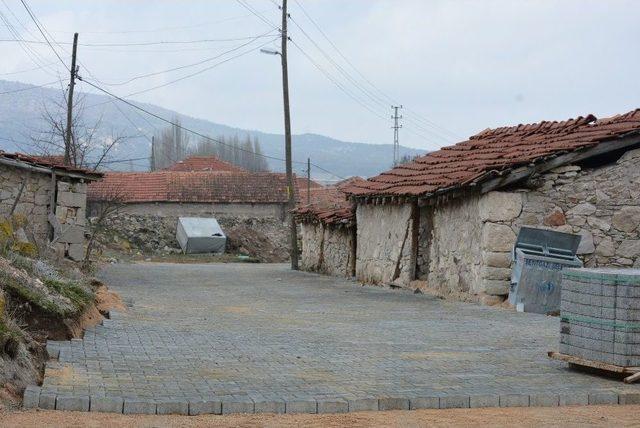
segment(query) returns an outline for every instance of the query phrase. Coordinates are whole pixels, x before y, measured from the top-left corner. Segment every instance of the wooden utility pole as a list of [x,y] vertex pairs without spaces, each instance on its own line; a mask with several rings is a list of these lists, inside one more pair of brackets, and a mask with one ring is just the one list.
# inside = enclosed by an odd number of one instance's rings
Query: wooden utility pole
[[65,138],[65,142],[64,165],[71,165],[71,155],[72,133],[72,124],[73,98],[75,82],[75,78],[77,73],[76,64],[76,55],[77,49],[78,33],[74,33],[71,68],[70,69],[70,80],[68,96],[67,113],[67,118]]
[[291,267],[294,271],[299,269],[298,256],[297,228],[294,216],[291,211],[295,208],[295,188],[292,167],[292,144],[290,120],[288,81],[287,54],[287,43],[288,39],[287,30],[287,22],[288,18],[287,9],[287,0],[283,0],[282,7],[281,49],[281,56],[283,89],[284,119],[285,133],[285,151],[286,171],[288,187],[288,207],[290,222],[290,244],[291,248],[290,253],[291,263]]
[[310,191],[311,173],[311,169],[310,171],[311,165],[310,158],[308,158],[307,165],[307,204],[310,204]]

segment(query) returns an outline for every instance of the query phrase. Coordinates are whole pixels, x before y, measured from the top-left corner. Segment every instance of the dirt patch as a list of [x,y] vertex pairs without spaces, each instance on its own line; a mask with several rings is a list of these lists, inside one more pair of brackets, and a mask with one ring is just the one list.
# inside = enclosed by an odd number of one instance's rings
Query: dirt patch
[[542,408],[514,408],[462,409],[373,412],[363,412],[344,414],[306,415],[275,415],[271,414],[251,415],[229,415],[225,416],[211,415],[196,416],[124,415],[113,414],[48,411],[24,411],[0,412],[0,425],[4,427],[110,427],[209,427],[311,427],[324,428],[347,427],[447,427],[474,426],[511,427],[583,427],[638,426],[637,416],[640,412],[640,405],[632,406],[589,406]]
[[112,310],[121,312],[125,312],[127,309],[121,298],[118,294],[114,292],[109,290],[104,284],[100,284],[97,289],[95,293],[95,301],[97,310],[101,313],[105,314]]

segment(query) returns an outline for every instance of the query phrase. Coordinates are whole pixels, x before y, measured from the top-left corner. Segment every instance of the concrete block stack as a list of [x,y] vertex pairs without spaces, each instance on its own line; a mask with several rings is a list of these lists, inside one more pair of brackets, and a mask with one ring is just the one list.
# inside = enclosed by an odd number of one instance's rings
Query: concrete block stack
[[620,366],[640,366],[640,269],[615,269],[593,268],[591,269],[567,269],[563,271],[561,299],[561,334],[560,353]]

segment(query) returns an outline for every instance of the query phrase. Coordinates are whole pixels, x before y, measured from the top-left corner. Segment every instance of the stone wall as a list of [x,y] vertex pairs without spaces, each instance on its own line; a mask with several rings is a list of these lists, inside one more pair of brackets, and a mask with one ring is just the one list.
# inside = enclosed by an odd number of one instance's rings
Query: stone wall
[[490,192],[483,195],[472,195],[454,200],[442,205],[421,208],[420,230],[417,262],[418,266],[417,276],[419,280],[425,281],[428,288],[446,294],[469,293],[477,296],[485,301],[502,300],[493,296],[504,296],[508,293],[509,287],[511,256],[510,252],[515,241],[515,234],[509,222],[521,214],[522,206],[522,196],[518,193]]
[[[169,217],[190,216],[196,217],[211,216],[229,216],[247,218],[272,218],[284,221],[286,217],[286,208],[285,204],[276,203],[268,204],[232,203],[187,203],[165,202],[152,202],[148,203],[130,203],[125,205],[120,211],[134,215],[164,217]],[[90,216],[94,214],[94,208],[95,203],[91,203],[89,209]]]
[[418,278],[425,281],[429,288],[453,292],[467,292],[477,296],[487,303],[497,303],[508,296],[511,271],[511,254],[520,226],[527,225],[583,235],[578,254],[587,267],[609,266],[640,267],[640,149],[628,152],[615,162],[597,166],[568,165],[557,168],[524,185],[505,190],[464,197],[441,206],[421,208],[421,212],[417,267]]
[[[267,262],[280,262],[288,260],[290,247],[288,223],[278,218],[263,216],[254,217],[217,212],[209,213],[192,209],[178,215],[157,215],[149,213],[141,214],[135,209],[125,208],[105,219],[105,232],[99,238],[104,245],[117,244],[119,249],[147,254],[164,254],[177,253],[181,251],[176,238],[176,232],[178,216],[208,216],[216,218],[228,238],[227,245],[228,252],[246,254]],[[170,212],[179,212],[180,203],[175,206]],[[89,212],[94,211],[92,206]],[[167,214],[166,210],[161,214]]]
[[[50,198],[51,177],[49,175],[35,172],[30,173],[23,169],[8,166],[0,165],[0,217],[5,218],[9,216],[15,201],[19,194],[20,198],[13,213],[24,215],[29,220],[28,231],[40,245],[46,241],[48,234],[48,221],[47,217]],[[20,193],[23,184],[25,184],[21,194]]]
[[640,267],[640,149],[627,152],[616,162],[596,168],[582,167],[575,165],[561,167],[541,177],[538,189],[523,192],[523,213],[511,224],[514,231],[522,225],[542,226],[561,231],[580,234],[582,238],[578,253],[588,267],[610,266],[631,267]]
[[455,200],[445,206],[431,207],[422,207],[420,211],[420,223],[417,278],[427,281],[429,287],[437,289],[446,293],[456,291],[475,291],[478,285],[481,252],[479,244],[481,235],[481,225],[478,221],[478,197]]
[[359,204],[356,212],[357,238],[356,276],[359,281],[366,283],[379,284],[396,283],[402,285],[411,282],[414,269],[412,258],[412,239],[414,227],[413,208],[411,204],[393,205],[379,205]]
[[302,243],[301,264],[301,268],[304,270],[328,274],[338,276],[352,276],[353,257],[352,254],[353,236],[352,229],[348,228],[329,226],[321,224],[311,223],[302,223],[300,229],[300,234]]
[[76,182],[57,181],[57,193],[55,215],[58,223],[54,227],[55,231],[54,236],[56,251],[59,256],[64,256],[76,261],[84,259],[86,249],[85,248],[86,204],[87,184],[82,182]]

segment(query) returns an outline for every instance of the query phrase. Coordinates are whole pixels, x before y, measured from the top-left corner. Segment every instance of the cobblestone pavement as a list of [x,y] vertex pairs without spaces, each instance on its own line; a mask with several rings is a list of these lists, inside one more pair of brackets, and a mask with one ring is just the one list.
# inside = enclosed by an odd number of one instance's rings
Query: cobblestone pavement
[[42,388],[30,387],[25,393],[25,407],[140,413],[331,412],[388,409],[628,403],[640,401],[640,387],[594,375],[569,370],[564,363],[548,360],[545,352],[558,349],[559,319],[443,300],[409,292],[361,286],[351,281],[289,270],[285,265],[233,264],[183,265],[173,264],[120,264],[105,268],[101,278],[131,306],[126,313],[115,313],[103,325],[88,329],[83,339],[48,344],[48,351],[59,358],[48,361]]

